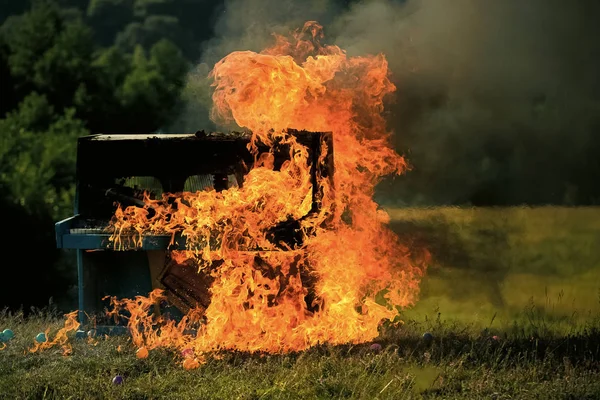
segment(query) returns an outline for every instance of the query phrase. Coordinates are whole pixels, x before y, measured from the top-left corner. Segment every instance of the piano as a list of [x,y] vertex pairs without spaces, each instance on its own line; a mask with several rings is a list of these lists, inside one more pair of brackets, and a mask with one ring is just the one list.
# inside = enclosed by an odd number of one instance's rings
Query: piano
[[[83,326],[94,325],[101,326],[116,325],[104,317],[105,296],[132,298],[139,295],[145,296],[155,288],[165,289],[170,305],[162,305],[175,315],[182,315],[191,308],[200,305],[206,307],[210,301],[208,293],[210,278],[205,274],[191,273],[192,269],[176,264],[170,256],[172,251],[188,249],[185,237],[178,233],[174,235],[143,235],[140,245],[126,245],[116,248],[111,239],[110,222],[118,206],[144,206],[144,192],[158,199],[164,193],[176,194],[185,191],[193,192],[211,187],[218,191],[226,190],[233,186],[243,187],[245,174],[252,168],[256,156],[249,151],[251,132],[199,132],[182,134],[98,134],[80,137],[77,145],[76,188],[74,215],[55,224],[57,248],[75,249],[77,262],[79,323]],[[333,180],[333,142],[331,133],[289,130],[291,134],[308,149],[313,192],[313,205],[307,216],[319,212],[322,193],[319,179]],[[302,239],[297,234],[298,221],[288,221],[272,228],[274,241],[297,246]],[[289,159],[289,145],[274,144],[275,170]],[[259,152],[269,151],[270,147],[257,142]]]

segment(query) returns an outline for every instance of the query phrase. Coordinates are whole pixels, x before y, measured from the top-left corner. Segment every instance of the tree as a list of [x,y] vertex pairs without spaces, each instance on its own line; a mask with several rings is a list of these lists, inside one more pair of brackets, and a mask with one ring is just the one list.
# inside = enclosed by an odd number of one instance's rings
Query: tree
[[[123,49],[112,47],[101,49],[96,46],[91,28],[84,23],[81,17],[67,14],[54,3],[45,1],[35,3],[30,11],[7,22],[2,30],[5,50],[3,54],[0,41],[0,56],[7,60],[7,72],[14,83],[17,99],[25,97],[28,93],[35,91],[45,96],[57,112],[61,113],[68,108],[75,108],[77,117],[85,121],[88,129],[93,132],[108,131],[154,131],[174,117],[175,107],[187,68],[187,64],[180,50],[170,41],[156,38],[148,42],[148,49],[135,47],[134,55]],[[91,2],[89,8],[100,7],[97,2]]]
[[91,0],[86,10],[86,14],[91,25],[97,33],[97,39],[99,44],[103,46],[109,46],[113,43],[116,36],[127,24],[133,20],[133,0]]
[[134,50],[136,46],[140,45],[145,49],[149,49],[155,44],[163,39],[167,39],[174,43],[179,42],[184,42],[184,34],[180,27],[179,21],[176,17],[165,15],[154,15],[146,17],[142,22],[133,22],[126,26],[124,30],[117,35],[115,44],[126,51],[130,51]]
[[135,0],[134,5],[134,13],[138,18],[143,18],[147,17],[151,15],[167,15],[173,12],[177,8],[177,4],[172,0]]
[[[177,46],[167,40],[158,40],[146,49],[138,45],[132,53],[115,46],[102,47],[95,41],[93,30],[76,10],[60,8],[59,3],[47,0],[39,0],[24,14],[8,18],[0,28],[0,75],[3,93],[0,111],[0,205],[6,213],[4,220],[8,227],[3,244],[19,255],[28,255],[18,260],[28,268],[21,268],[16,263],[3,278],[7,282],[26,282],[28,295],[24,297],[23,286],[14,284],[0,293],[0,305],[13,307],[47,304],[48,298],[65,292],[74,281],[74,268],[55,247],[54,223],[72,214],[74,191],[77,138],[93,132],[108,131],[129,131],[152,132],[162,127],[175,113],[188,65]],[[85,1],[68,1],[76,5]]]
[[54,223],[72,213],[74,189],[76,137],[88,134],[83,122],[74,117],[75,111],[70,109],[61,114],[55,114],[54,109],[45,96],[33,92],[22,101],[17,110],[10,112],[0,123],[0,205],[4,211],[5,237],[2,243],[17,257],[14,263],[7,265],[3,281],[9,283],[0,294],[0,305],[12,307],[47,304],[49,298],[66,292],[74,281],[74,268],[62,258],[56,247],[53,229]]
[[81,85],[89,85],[94,79],[91,63],[94,49],[92,31],[80,18],[69,19],[55,3],[43,1],[36,2],[31,10],[21,16],[9,19],[3,26],[2,35],[8,49],[8,65],[18,96],[23,99],[28,93],[35,91],[46,96],[55,109],[60,110],[73,106],[73,96]]
[[17,94],[15,88],[12,84],[13,80],[8,62],[9,53],[9,49],[4,40],[3,36],[0,33],[0,83],[2,87],[2,94],[0,97],[0,118],[3,118],[8,111],[16,107],[18,103]]
[[[118,91],[119,99],[123,108],[130,115],[135,116],[129,129],[136,131],[147,131],[150,126],[164,125],[174,116],[173,109],[177,105],[183,84],[184,73],[188,70],[188,66],[177,47],[167,40],[163,40],[152,46],[149,59],[141,46],[136,47],[131,63],[131,72],[127,75]],[[148,109],[156,110],[152,116],[148,115]]]

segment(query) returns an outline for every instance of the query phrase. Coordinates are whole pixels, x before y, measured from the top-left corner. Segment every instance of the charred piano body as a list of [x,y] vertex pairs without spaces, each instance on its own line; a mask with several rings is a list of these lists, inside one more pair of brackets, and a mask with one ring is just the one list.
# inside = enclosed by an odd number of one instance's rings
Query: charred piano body
[[[76,249],[77,257],[80,322],[85,324],[89,315],[100,316],[107,304],[102,299],[106,296],[128,297],[145,296],[156,287],[165,289],[170,302],[182,313],[193,307],[207,305],[210,277],[206,274],[198,274],[196,269],[177,264],[170,253],[175,250],[185,250],[189,247],[182,234],[142,236],[141,245],[116,249],[106,229],[118,205],[144,207],[143,192],[149,193],[158,199],[164,193],[194,192],[209,187],[222,191],[234,186],[243,187],[245,174],[252,168],[255,157],[248,149],[251,136],[247,133],[212,133],[198,132],[194,134],[118,134],[85,136],[78,140],[76,195],[74,216],[56,223],[57,248]],[[331,134],[300,131],[290,131],[308,149],[313,192],[312,207],[306,218],[319,211],[322,196],[319,180],[333,178],[333,146]],[[271,229],[272,241],[286,244],[279,250],[301,245],[297,230],[298,221],[289,220]],[[289,146],[275,144],[274,149],[276,171],[289,157]],[[270,147],[258,143],[259,152],[270,151]]]

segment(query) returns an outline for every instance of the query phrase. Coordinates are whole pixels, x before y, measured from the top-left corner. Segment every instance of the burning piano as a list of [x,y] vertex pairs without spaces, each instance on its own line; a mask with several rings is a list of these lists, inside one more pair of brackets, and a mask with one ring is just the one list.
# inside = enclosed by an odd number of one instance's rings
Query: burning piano
[[[194,307],[206,307],[210,301],[209,289],[212,279],[210,275],[188,267],[174,255],[183,250],[190,250],[192,246],[184,232],[167,233],[163,232],[120,236],[117,244],[111,222],[119,208],[127,207],[142,211],[151,218],[155,211],[147,200],[163,199],[167,203],[174,202],[181,193],[211,190],[222,192],[232,188],[243,188],[247,175],[262,154],[272,154],[272,170],[277,171],[294,156],[287,142],[265,144],[254,140],[249,132],[211,133],[200,131],[193,134],[99,134],[79,138],[77,152],[76,193],[73,216],[55,224],[57,248],[75,249],[77,257],[79,317],[80,324],[85,325],[91,322],[87,317],[93,315],[97,324],[111,324],[101,318],[104,306],[103,298],[107,296],[126,298],[145,296],[156,287],[165,290],[172,310],[184,314]],[[288,218],[272,226],[264,236],[273,244],[268,251],[284,251],[302,247],[303,233],[299,232],[300,221],[319,214],[324,194],[322,182],[333,180],[333,145],[331,133],[291,131],[287,133],[307,150],[306,167],[310,174],[311,197],[305,215],[300,218]],[[244,250],[257,251],[261,248],[250,248]],[[307,303],[312,301],[309,293]],[[310,286],[310,277],[305,278]],[[220,244],[210,243],[212,247]]]

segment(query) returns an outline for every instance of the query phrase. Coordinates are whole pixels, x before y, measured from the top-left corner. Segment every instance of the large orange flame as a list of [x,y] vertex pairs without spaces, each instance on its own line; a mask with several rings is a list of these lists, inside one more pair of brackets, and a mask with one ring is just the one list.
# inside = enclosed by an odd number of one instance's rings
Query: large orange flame
[[[119,242],[121,233],[134,231],[138,234],[183,232],[192,250],[176,256],[196,258],[199,268],[209,268],[214,279],[210,288],[211,302],[205,310],[195,309],[179,322],[168,321],[151,314],[152,306],[165,295],[159,290],[132,300],[111,300],[116,309],[126,308],[131,316],[129,323],[135,345],[147,351],[157,347],[169,347],[183,351],[186,369],[200,364],[204,353],[221,349],[276,352],[301,350],[320,343],[362,343],[376,338],[381,321],[396,318],[399,310],[416,302],[425,262],[415,262],[409,251],[388,228],[389,217],[373,200],[375,186],[384,175],[402,173],[407,167],[406,161],[393,150],[383,114],[385,96],[397,89],[389,79],[388,65],[384,55],[349,57],[340,47],[320,44],[323,34],[321,26],[311,20],[289,37],[277,36],[276,44],[260,53],[241,51],[231,53],[216,64],[210,74],[214,82],[212,119],[220,123],[233,123],[252,132],[253,142],[272,143],[276,139],[291,144],[290,161],[276,172],[269,154],[257,155],[258,161],[247,175],[242,188],[232,188],[218,193],[214,190],[177,194],[175,213],[163,200],[145,200],[157,213],[150,219],[145,209],[133,207],[118,210],[113,221],[115,244]],[[334,188],[327,181],[322,183],[323,196],[320,215],[302,222],[302,229],[312,229],[315,234],[306,236],[303,246],[279,252],[265,237],[267,228],[290,217],[301,218],[310,210],[312,184],[307,166],[307,150],[286,131],[291,128],[333,133],[335,158]],[[314,284],[314,302],[307,304],[306,269]],[[263,262],[279,272],[275,275],[256,265],[257,254]],[[199,326],[196,336],[186,332],[190,326]],[[242,248],[262,248],[260,252],[241,251]],[[219,244],[211,249],[210,241]]]

